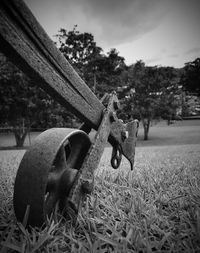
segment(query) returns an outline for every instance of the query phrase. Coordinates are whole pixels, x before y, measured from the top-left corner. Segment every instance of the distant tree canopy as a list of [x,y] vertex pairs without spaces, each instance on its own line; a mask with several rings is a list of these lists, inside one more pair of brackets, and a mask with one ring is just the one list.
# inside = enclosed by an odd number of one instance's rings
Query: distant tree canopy
[[[120,56],[116,49],[112,49],[106,54],[108,55],[102,55],[95,60],[95,62],[91,62],[90,64],[94,66],[95,72],[94,70],[93,74],[96,79],[95,88],[95,93],[99,95],[100,97],[104,95],[105,91],[109,93],[113,91],[118,89],[116,88],[123,85],[123,80],[122,73],[126,67],[125,63],[124,62],[124,58]],[[86,82],[90,83],[93,79],[88,78],[88,73],[92,73],[86,69],[86,74],[85,72],[86,78]]]
[[74,26],[73,30],[67,32],[63,27],[56,36],[58,40],[58,46],[60,50],[66,58],[78,72],[82,78],[86,81],[87,85],[99,96],[102,96],[105,92],[109,92],[114,89],[121,84],[120,75],[122,71],[126,66],[124,62],[124,58],[120,56],[116,49],[111,49],[105,56],[101,47],[97,46],[95,41],[93,35],[89,33],[81,33],[77,30],[77,26]]
[[200,58],[196,58],[195,60],[191,62],[185,63],[184,72],[182,76],[182,83],[184,87],[185,90],[189,92],[196,93],[199,97],[200,95]]
[[84,72],[84,67],[89,64],[88,63],[92,62],[97,58],[99,57],[102,51],[102,48],[98,47],[95,42],[92,34],[84,32],[85,33],[79,33],[81,32],[77,31],[77,27],[76,24],[72,30],[67,32],[65,28],[61,28],[56,36],[58,40],[59,44],[59,48],[66,58],[73,66],[78,72],[81,76],[82,76]]
[[124,95],[125,99],[124,104],[124,110],[128,111],[129,115],[138,118],[142,121],[144,129],[144,140],[147,140],[150,126],[152,119],[156,117],[171,118],[179,105],[177,98],[179,91],[179,76],[177,72],[174,68],[168,67],[156,67],[158,66],[151,67],[145,66],[145,63],[141,61],[137,61],[134,65],[130,66],[128,72],[128,83],[127,87],[124,91]]
[[32,83],[30,79],[14,65],[4,56],[0,54],[0,122],[1,125],[12,127],[14,132],[17,146],[23,146],[26,135],[30,128],[47,128],[55,126],[61,126],[69,122],[69,113],[65,110],[55,101],[42,90]]

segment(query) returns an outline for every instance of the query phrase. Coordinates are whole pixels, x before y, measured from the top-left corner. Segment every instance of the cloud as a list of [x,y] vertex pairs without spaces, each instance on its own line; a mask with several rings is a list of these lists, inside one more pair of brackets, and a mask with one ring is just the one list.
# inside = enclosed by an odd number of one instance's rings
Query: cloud
[[[73,25],[77,24],[80,31],[89,32],[95,36],[95,40],[98,41],[101,46],[115,46],[125,42],[130,42],[141,37],[146,33],[153,30],[159,26],[166,12],[166,8],[163,3],[166,1],[154,0],[79,0],[33,0],[25,0],[39,20],[43,24],[45,24],[45,28],[49,34],[54,34],[62,27],[68,30],[73,28]],[[59,27],[56,30],[56,23]]]
[[143,61],[147,64],[156,63],[154,62],[159,62],[162,58],[163,57],[157,57],[153,58],[150,58]]
[[172,58],[176,58],[180,56],[179,55],[175,53],[173,54],[168,55],[168,57]]
[[109,44],[117,45],[121,43],[130,41],[136,39],[140,37],[144,34],[156,28],[160,23],[164,16],[166,11],[163,7],[162,1],[158,0],[122,0],[124,1],[118,0],[87,0],[83,1],[79,0],[75,0],[76,4],[82,5],[82,8],[87,17],[88,21],[93,19],[94,28],[97,26],[100,32],[98,35],[98,39],[106,44],[111,45]]
[[194,47],[196,48],[192,48],[185,52],[185,54],[196,54],[200,53],[200,47]]
[[[111,48],[116,48],[120,50],[127,61],[131,62],[137,59],[148,59],[144,62],[150,63],[175,64],[179,67],[183,62],[190,61],[193,56],[200,53],[199,47],[200,43],[199,23],[200,1],[198,0],[111,0],[32,0],[24,0],[28,5],[38,20],[52,39],[55,40],[53,35],[57,34],[60,28],[64,28],[68,31],[72,29],[74,25],[78,25],[79,32],[87,32],[92,33],[97,44],[107,51]],[[176,57],[177,52],[180,57]]]

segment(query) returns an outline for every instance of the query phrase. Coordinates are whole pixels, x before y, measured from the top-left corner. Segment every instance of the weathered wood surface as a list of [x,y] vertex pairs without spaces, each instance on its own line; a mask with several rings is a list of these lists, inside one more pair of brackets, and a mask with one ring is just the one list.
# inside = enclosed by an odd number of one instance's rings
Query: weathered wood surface
[[0,50],[16,64],[20,68],[29,75],[31,79],[65,107],[70,110],[81,119],[95,129],[97,129],[100,123],[103,111],[105,107],[102,104],[75,71],[62,54],[56,47],[25,4],[20,0],[0,0]]

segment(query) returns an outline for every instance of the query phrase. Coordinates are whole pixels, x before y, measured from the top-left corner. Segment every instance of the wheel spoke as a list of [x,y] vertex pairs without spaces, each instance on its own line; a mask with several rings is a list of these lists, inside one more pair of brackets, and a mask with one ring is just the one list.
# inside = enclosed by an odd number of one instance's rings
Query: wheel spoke
[[[55,170],[55,172],[61,173],[60,172],[64,170],[65,170],[67,166],[66,157],[66,151],[64,146],[63,144],[58,152],[58,154],[57,154],[53,164],[53,166]],[[69,144],[69,141],[67,145],[67,146],[71,146]],[[70,152],[70,147],[69,147],[68,152]],[[68,153],[67,156],[69,155]]]
[[61,128],[57,129],[49,129],[38,136],[34,143],[25,154],[21,162],[16,176],[14,190],[14,208],[17,219],[22,222],[28,204],[30,207],[30,213],[27,221],[27,225],[36,226],[40,226],[44,224],[47,216],[50,217],[51,213],[56,211],[56,208],[62,207],[60,211],[66,208],[66,199],[72,186],[77,173],[83,161],[84,156],[87,152],[91,143],[87,135],[83,132],[79,130],[72,130]]
[[55,208],[58,201],[58,196],[56,192],[51,192],[53,193],[47,192],[47,194],[45,196],[45,201],[44,206],[45,214],[48,216],[53,212]]

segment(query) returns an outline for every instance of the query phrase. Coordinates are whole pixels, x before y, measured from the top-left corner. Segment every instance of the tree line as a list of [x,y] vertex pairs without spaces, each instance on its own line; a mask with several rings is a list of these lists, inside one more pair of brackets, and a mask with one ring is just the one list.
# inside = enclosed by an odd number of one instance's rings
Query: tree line
[[[126,122],[132,118],[137,118],[142,122],[144,129],[144,139],[147,140],[151,121],[155,118],[162,118],[169,121],[177,115],[177,109],[180,108],[182,101],[182,91],[194,92],[200,96],[200,57],[192,62],[186,63],[184,68],[178,69],[172,67],[150,66],[146,66],[144,62],[140,60],[130,66],[126,66],[124,57],[120,56],[117,50],[113,48],[105,54],[100,46],[97,45],[92,34],[84,32],[80,33],[77,29],[77,25],[69,32],[61,28],[56,37],[56,44],[59,49],[85,82],[91,88],[99,99],[107,92],[116,91],[120,100],[121,106],[117,116]],[[1,127],[12,127],[16,140],[17,146],[22,146],[27,133],[31,129],[46,129],[52,127],[58,127],[62,126],[69,127],[77,126],[80,122],[76,117],[60,105],[52,98],[39,88],[23,73],[15,66],[11,63],[1,54],[0,57],[0,123]]]

